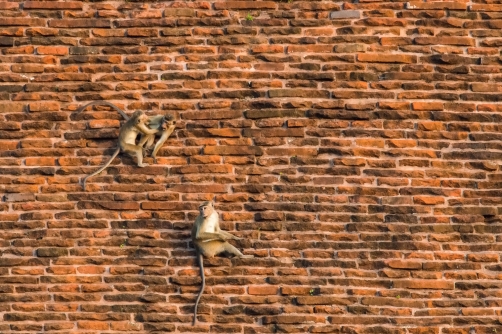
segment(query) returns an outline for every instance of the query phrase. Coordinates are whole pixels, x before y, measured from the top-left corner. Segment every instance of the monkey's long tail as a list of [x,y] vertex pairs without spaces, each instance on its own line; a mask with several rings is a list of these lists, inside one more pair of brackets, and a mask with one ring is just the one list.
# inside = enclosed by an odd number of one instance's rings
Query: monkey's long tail
[[199,253],[198,256],[199,265],[200,269],[200,273],[202,281],[202,285],[195,303],[194,310],[194,314],[192,324],[192,326],[194,326],[197,320],[197,309],[199,301],[205,288],[205,280],[203,262],[203,257],[201,253]]
[[115,105],[109,102],[100,100],[98,101],[91,102],[85,105],[78,109],[78,112],[82,111],[85,109],[89,106],[94,105],[104,105],[109,106],[113,108],[121,114],[125,120],[129,120],[130,118],[127,114]]
[[119,153],[120,151],[120,147],[118,147],[111,157],[105,164],[105,165],[95,172],[87,176],[83,179],[83,188],[85,191],[86,181],[88,178],[98,174],[106,168]]

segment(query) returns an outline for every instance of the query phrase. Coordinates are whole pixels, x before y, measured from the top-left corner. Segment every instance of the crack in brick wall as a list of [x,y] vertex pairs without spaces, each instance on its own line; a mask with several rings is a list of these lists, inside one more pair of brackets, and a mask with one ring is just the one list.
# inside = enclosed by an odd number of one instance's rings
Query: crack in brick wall
[[[455,334],[501,332],[501,222],[502,92],[502,5],[498,1],[410,2],[366,1],[344,2],[287,0],[281,1],[93,1],[0,1],[0,263],[0,333],[248,333]],[[122,118],[116,112],[103,106],[76,113],[86,102],[104,99],[114,103],[130,113],[137,109],[177,116],[177,129],[159,152],[158,163],[139,169],[132,158],[121,154],[104,173],[90,179],[84,193],[78,181],[95,170],[112,154]],[[193,304],[200,284],[189,232],[199,203],[215,197],[223,228],[245,239],[234,244],[255,259],[205,259],[207,286],[199,307],[199,325],[190,327]]]

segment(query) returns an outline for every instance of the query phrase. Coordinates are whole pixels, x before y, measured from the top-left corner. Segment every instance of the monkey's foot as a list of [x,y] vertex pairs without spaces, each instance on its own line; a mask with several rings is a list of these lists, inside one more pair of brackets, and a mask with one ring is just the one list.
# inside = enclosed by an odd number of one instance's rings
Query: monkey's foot
[[149,152],[150,154],[150,149],[146,148],[142,148],[142,153],[143,157],[149,156],[148,155]]
[[141,167],[145,167],[148,166],[148,163],[144,163],[136,165],[141,168]]

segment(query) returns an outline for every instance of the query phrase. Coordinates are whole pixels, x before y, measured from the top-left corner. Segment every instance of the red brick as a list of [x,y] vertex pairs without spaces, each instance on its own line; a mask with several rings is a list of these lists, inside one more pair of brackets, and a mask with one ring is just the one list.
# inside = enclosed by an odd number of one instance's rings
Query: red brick
[[454,282],[450,281],[440,280],[439,281],[435,280],[410,280],[406,281],[394,281],[394,288],[403,289],[401,288],[412,289],[437,289],[450,290],[454,289]]
[[109,326],[108,322],[94,321],[78,321],[77,323],[77,327],[78,329],[95,330],[108,330]]
[[418,58],[414,55],[394,54],[371,54],[363,53],[357,55],[357,60],[361,62],[365,62],[388,63],[416,63]]
[[55,166],[56,164],[56,159],[54,158],[27,158],[25,161],[26,166]]
[[332,53],[333,51],[333,46],[331,45],[291,45],[287,47],[287,53],[299,53],[303,52],[320,53]]
[[467,3],[459,1],[460,2],[437,1],[431,2],[427,2],[409,1],[406,6],[407,9],[418,10],[439,10],[443,9],[454,10],[467,10]]
[[[501,5],[493,1],[390,1],[308,1],[126,2],[31,1],[26,2],[0,1],[0,221],[0,296],[0,332],[205,332],[238,333],[273,332],[374,334],[403,332],[445,334],[492,331],[500,314],[500,225],[502,184],[500,143],[501,135]],[[168,114],[176,117],[176,129],[158,152],[156,162],[145,151],[147,167],[137,168],[136,158],[122,152],[105,171],[91,178],[83,192],[81,179],[98,169],[113,153],[123,116],[108,106],[96,106],[80,113],[78,107],[95,100],[108,100],[129,114],[140,109],[149,115]],[[190,326],[193,303],[200,287],[199,269],[189,233],[201,202],[214,199],[222,229],[243,239],[228,241],[252,259],[220,256],[204,260],[207,285],[199,307],[198,325]]]
[[44,46],[40,46],[36,48],[36,53],[40,55],[68,55],[68,48],[66,47],[56,47]]
[[470,11],[476,11],[489,12],[493,11],[494,12],[498,12],[502,11],[502,5],[494,4],[473,4],[469,6]]
[[19,9],[19,3],[15,2],[5,1],[1,2],[0,3],[0,9],[5,10],[15,10]]
[[276,295],[278,292],[278,288],[274,286],[249,286],[248,290],[248,294],[253,295]]
[[475,40],[471,38],[467,37],[415,37],[414,40],[415,43],[421,45],[429,45],[438,44],[447,45],[470,46],[475,46]]
[[413,102],[412,105],[412,109],[415,110],[443,110],[444,108],[444,104],[441,102]]
[[275,2],[271,1],[228,1],[224,2],[218,2],[214,3],[214,7],[216,10],[229,9],[245,10],[246,9],[250,10],[257,9],[276,9],[277,6]]
[[[37,26],[45,26],[47,20],[43,19],[36,18],[8,17],[3,17],[0,21],[0,26],[28,26],[32,27]],[[18,6],[17,2],[16,4],[16,8]],[[1,3],[6,3],[4,2],[0,2]]]
[[413,199],[414,203],[418,204],[427,205],[439,205],[444,204],[445,200],[445,199],[441,197],[425,196],[414,196]]
[[65,2],[39,1],[26,1],[23,5],[23,9],[31,9],[54,10],[82,10],[83,6],[83,2],[75,2],[69,1]]
[[48,26],[52,28],[110,28],[111,26],[109,20],[99,19],[63,19],[59,20],[57,19],[53,19],[48,21]]

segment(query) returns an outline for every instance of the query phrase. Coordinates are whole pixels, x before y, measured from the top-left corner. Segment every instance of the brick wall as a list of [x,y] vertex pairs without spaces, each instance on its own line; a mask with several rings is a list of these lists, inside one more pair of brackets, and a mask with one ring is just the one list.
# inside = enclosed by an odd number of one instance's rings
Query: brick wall
[[[358,1],[360,2],[287,1],[192,1],[0,2],[0,192],[0,326],[1,333],[195,333],[354,333],[463,334],[496,333],[502,330],[501,222],[497,218],[502,211],[501,81],[502,7],[501,1],[446,2]],[[161,150],[158,163],[139,169],[132,158],[120,155],[106,172],[89,180],[87,192],[82,191],[79,179],[96,170],[111,155],[122,117],[104,106],[77,113],[78,106],[103,98],[131,111],[138,109],[177,115],[178,128]],[[200,306],[199,326],[190,327],[193,304],[200,282],[189,235],[199,202],[215,197],[223,228],[245,239],[235,245],[255,259],[206,259],[207,287]]]

